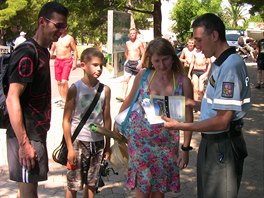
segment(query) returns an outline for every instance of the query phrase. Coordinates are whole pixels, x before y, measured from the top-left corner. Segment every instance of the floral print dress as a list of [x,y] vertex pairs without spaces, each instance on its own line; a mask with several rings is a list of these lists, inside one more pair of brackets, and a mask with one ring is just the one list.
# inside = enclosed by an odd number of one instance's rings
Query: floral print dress
[[[132,111],[126,127],[130,128],[128,136],[128,150],[129,156],[127,186],[130,190],[136,187],[144,193],[156,192],[158,191],[163,193],[170,192],[179,192],[180,188],[179,172],[179,168],[176,163],[178,157],[179,141],[179,131],[166,129],[160,124],[150,125],[147,119],[142,106],[138,112]],[[139,93],[138,102],[142,102],[144,98],[150,99],[149,82],[146,80],[142,85]],[[174,95],[182,95],[183,93],[182,76],[179,76],[174,89]]]

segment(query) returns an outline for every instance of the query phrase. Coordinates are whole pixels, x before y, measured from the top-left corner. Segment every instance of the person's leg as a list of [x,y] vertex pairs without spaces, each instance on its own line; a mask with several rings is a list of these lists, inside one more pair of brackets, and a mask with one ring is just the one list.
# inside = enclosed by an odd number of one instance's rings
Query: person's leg
[[76,198],[77,192],[78,191],[73,191],[68,188],[66,190],[65,198]]
[[136,189],[136,194],[135,192],[136,196],[134,197],[139,198],[147,198],[151,195],[150,194],[146,193],[144,193],[137,188]]
[[86,142],[82,141],[81,140],[79,145],[82,150],[83,162],[83,168],[84,166],[88,168],[88,173],[84,170],[82,174],[83,176],[83,181],[85,184],[85,188],[83,197],[86,197],[93,198],[96,191],[96,185],[97,181],[99,178],[100,170],[100,166],[103,158],[104,146],[104,140],[100,141],[92,142]]
[[63,101],[65,102],[66,100],[67,95],[68,91],[68,83],[69,77],[72,67],[73,62],[72,58],[67,58],[69,59],[63,59],[63,65],[61,77],[61,96]]
[[193,88],[194,94],[194,100],[197,101],[198,101],[198,97],[199,87],[199,79],[197,75],[195,74],[193,74],[192,77]]
[[89,186],[86,185],[84,190],[83,197],[84,198],[94,198],[95,191],[95,187]]
[[66,100],[66,99],[69,87],[68,86],[68,81],[63,79],[60,84],[60,94],[63,101],[64,103]]
[[21,166],[20,162],[19,161],[19,156],[18,152],[19,148],[18,142],[16,137],[12,137],[12,138],[7,137],[7,155],[9,171],[9,176],[10,180],[15,181],[18,183],[18,190],[17,197],[21,198],[26,197],[38,197],[37,192],[38,182],[47,180],[48,168],[48,158],[46,146],[45,144],[40,142],[34,141],[30,141],[31,144],[35,150],[37,155],[36,160],[35,166],[32,170],[28,170]]
[[164,193],[158,192],[152,192],[150,196],[152,198],[164,198]]
[[229,138],[219,140],[209,139],[202,138],[198,152],[197,163],[197,180],[198,194],[198,198],[209,198],[213,197],[217,198],[230,197],[237,197],[238,187],[237,185],[238,181],[237,172],[231,146]]
[[261,82],[262,74],[262,70],[258,69],[257,70],[257,86],[256,84],[255,88],[260,89],[261,87]]
[[262,86],[262,88],[264,84],[263,77],[263,70],[260,70],[259,75],[260,83]]
[[61,86],[61,81],[57,81],[58,90],[60,95],[61,98],[61,88],[62,84]]
[[123,92],[123,99],[125,99],[127,95],[129,82],[131,78],[131,76],[126,76],[124,77],[123,86],[123,90],[122,88]]
[[56,58],[54,62],[55,79],[57,82],[58,90],[61,98],[61,85],[62,75],[61,77],[62,73],[62,69],[60,59],[58,59]]
[[19,198],[37,198],[38,196],[37,190],[38,186],[38,183],[26,183],[18,182],[19,196]]

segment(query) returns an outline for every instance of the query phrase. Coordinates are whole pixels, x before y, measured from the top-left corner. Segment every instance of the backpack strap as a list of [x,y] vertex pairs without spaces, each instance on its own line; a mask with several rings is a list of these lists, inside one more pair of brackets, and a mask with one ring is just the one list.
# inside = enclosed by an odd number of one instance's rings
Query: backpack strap
[[25,41],[16,47],[13,52],[14,52],[19,49],[19,48],[24,47],[28,45],[29,45],[34,49],[35,55],[35,62],[37,66],[39,55],[38,56],[38,51],[35,45],[32,41],[27,40]]

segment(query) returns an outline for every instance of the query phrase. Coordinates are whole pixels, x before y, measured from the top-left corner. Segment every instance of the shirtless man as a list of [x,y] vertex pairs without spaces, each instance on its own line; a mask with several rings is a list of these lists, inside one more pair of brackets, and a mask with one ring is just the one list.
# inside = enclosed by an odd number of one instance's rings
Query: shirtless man
[[[61,100],[57,101],[58,106],[64,107],[68,90],[68,82],[71,69],[73,70],[76,69],[77,65],[78,54],[75,42],[73,37],[66,33],[66,28],[63,33],[60,37],[58,41],[53,43],[50,52],[51,58],[53,54],[56,49],[56,58],[54,63],[55,71],[55,78],[57,82],[58,86],[59,93],[61,97]],[[72,57],[72,50],[74,53],[74,57]]]
[[211,62],[210,58],[206,58],[205,56],[200,49],[196,49],[195,47],[194,54],[194,60],[190,67],[188,74],[188,76],[191,80],[192,79],[194,94],[194,100],[198,101],[199,100],[203,97],[204,91],[204,86],[211,68]]
[[137,37],[137,29],[135,28],[131,28],[129,32],[129,36],[130,40],[126,42],[126,49],[125,51],[126,61],[124,65],[124,71],[123,90],[123,96],[121,97],[117,97],[116,99],[122,102],[123,102],[127,95],[128,85],[130,80],[132,76],[135,76],[142,67],[143,57],[144,51],[144,47],[143,43],[138,40]]
[[194,51],[195,45],[194,41],[195,42],[193,38],[189,38],[187,43],[187,47],[186,47],[183,49],[181,54],[179,58],[180,60],[184,65],[184,69],[186,73],[186,75],[188,75],[189,69],[189,68],[191,64],[194,60]]

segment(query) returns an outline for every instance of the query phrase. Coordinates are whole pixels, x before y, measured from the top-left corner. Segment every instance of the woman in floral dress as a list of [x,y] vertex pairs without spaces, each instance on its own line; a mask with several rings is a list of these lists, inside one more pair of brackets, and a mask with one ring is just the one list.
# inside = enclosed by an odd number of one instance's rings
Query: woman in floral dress
[[[150,95],[170,96],[177,95],[182,95],[193,100],[193,91],[191,81],[185,76],[183,68],[178,58],[172,45],[166,39],[158,38],[149,43],[145,53],[144,66],[151,70],[146,81],[141,86],[140,85],[141,80],[144,74],[148,70],[142,69],[135,78],[131,91],[121,107],[120,112],[129,107],[138,88],[141,87],[137,101],[141,107],[139,111],[131,113],[127,126],[130,133],[126,134],[128,141],[128,149],[129,159],[127,185],[129,189],[136,189],[136,198],[151,197],[163,197],[166,192],[179,192],[180,188],[179,170],[187,167],[189,158],[188,151],[179,152],[179,131],[175,130],[168,130],[163,127],[163,124],[158,124],[150,125],[143,107],[142,102],[150,99]],[[190,148],[192,131],[184,131],[183,148]],[[192,107],[185,106],[185,118],[186,122],[192,122],[193,118]]]

